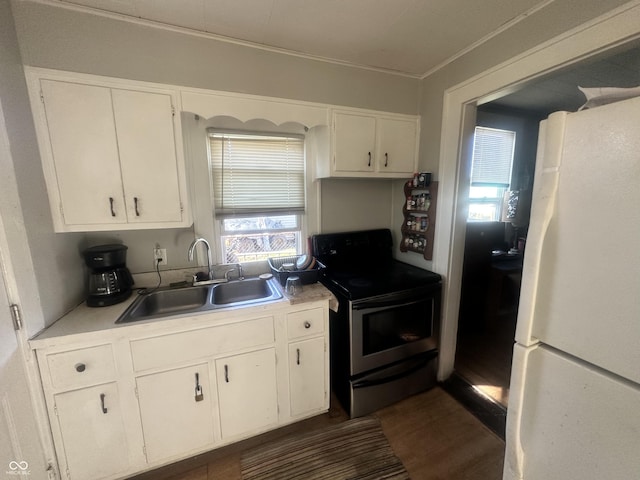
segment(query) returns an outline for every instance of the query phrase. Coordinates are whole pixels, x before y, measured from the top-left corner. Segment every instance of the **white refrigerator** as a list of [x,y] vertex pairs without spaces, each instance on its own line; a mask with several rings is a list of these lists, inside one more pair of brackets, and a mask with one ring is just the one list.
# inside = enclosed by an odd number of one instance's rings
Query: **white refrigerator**
[[640,97],[574,113],[557,112],[541,123],[530,224],[527,240],[513,360],[506,434],[506,450],[503,480],[640,480]]

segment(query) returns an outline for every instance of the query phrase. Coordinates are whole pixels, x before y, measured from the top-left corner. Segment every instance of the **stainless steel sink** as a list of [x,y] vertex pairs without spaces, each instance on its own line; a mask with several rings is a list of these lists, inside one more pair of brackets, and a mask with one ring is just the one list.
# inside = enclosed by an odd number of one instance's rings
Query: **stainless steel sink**
[[224,305],[240,303],[252,302],[256,300],[266,298],[272,295],[270,287],[266,280],[257,278],[253,279],[248,279],[241,281],[236,281],[217,285],[213,288],[212,303],[216,305]]
[[276,285],[274,279],[251,278],[247,279],[212,285],[171,289],[160,289],[148,294],[140,295],[118,319],[115,323],[127,323],[158,318],[165,318],[175,315],[201,312],[233,307],[248,306],[268,302],[282,298],[282,294]]
[[165,316],[188,311],[195,311],[201,308],[208,303],[209,291],[209,287],[193,287],[186,288],[163,290],[158,290],[148,294],[139,296],[125,312],[122,317],[116,323],[130,322],[139,320],[154,316]]

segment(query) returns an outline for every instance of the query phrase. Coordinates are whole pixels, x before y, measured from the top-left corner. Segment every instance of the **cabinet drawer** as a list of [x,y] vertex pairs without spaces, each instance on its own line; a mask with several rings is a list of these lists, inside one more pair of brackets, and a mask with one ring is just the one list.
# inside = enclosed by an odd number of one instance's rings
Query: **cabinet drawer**
[[324,330],[324,308],[316,308],[314,309],[306,310],[287,314],[287,322],[288,338],[293,339],[315,334],[322,333]]
[[116,380],[116,371],[111,344],[99,346],[53,354],[47,356],[47,362],[53,387],[58,390],[81,387]]
[[141,371],[149,369],[175,365],[180,363],[241,349],[270,344],[274,342],[274,326],[273,317],[270,316],[238,323],[190,331],[134,341],[131,342],[132,357],[135,371]]

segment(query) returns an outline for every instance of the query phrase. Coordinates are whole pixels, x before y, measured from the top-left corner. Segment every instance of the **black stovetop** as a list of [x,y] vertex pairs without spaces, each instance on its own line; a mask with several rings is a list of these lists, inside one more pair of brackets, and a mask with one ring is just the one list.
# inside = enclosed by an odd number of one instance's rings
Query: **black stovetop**
[[323,274],[322,282],[336,294],[337,290],[351,300],[361,299],[409,290],[438,283],[442,280],[439,274],[407,264],[392,258],[392,239],[390,230],[386,229],[315,235],[312,241],[314,254],[326,267]]

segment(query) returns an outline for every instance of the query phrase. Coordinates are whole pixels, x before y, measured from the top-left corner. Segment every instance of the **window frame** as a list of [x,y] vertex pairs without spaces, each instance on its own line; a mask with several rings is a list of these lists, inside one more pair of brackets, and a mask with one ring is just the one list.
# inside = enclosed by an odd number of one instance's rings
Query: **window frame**
[[[304,212],[287,213],[268,215],[258,214],[250,216],[226,216],[222,218],[215,218],[215,222],[217,234],[217,239],[219,243],[219,256],[223,263],[227,263],[227,254],[225,244],[225,237],[240,236],[244,235],[249,236],[274,236],[280,234],[294,233],[297,237],[295,247],[296,251],[295,255],[299,255],[303,251],[305,234],[306,230],[304,226]],[[236,219],[240,219],[264,217],[275,217],[279,216],[294,216],[297,228],[271,229],[259,229],[235,231],[225,229],[224,222],[232,218]],[[262,259],[248,260],[241,261],[241,263],[252,261],[261,261]],[[265,257],[271,252],[263,252]],[[249,252],[247,256],[251,256]]]
[[[517,137],[517,132],[512,129],[496,128],[476,125],[474,130],[473,155],[469,182],[469,192],[467,196],[468,207],[467,210],[467,222],[500,221],[502,215],[503,199],[505,192],[509,190],[511,185],[514,165]],[[507,132],[511,134],[513,139],[511,149],[509,169],[508,177],[502,182],[490,182],[483,184],[474,184],[473,179],[473,170],[475,157],[476,143],[476,139],[479,131]],[[491,220],[474,218],[471,217],[473,205],[495,205],[495,215]],[[497,188],[497,196],[488,196],[482,197],[476,196],[472,196],[472,188]]]
[[[257,217],[295,215],[298,229],[274,229],[242,231],[248,235],[272,234],[299,232],[296,244],[296,256],[304,252],[305,244],[303,240],[307,237],[309,214],[308,210],[309,202],[309,166],[310,162],[307,136],[299,133],[248,130],[207,127],[206,132],[206,141],[208,176],[211,211],[210,212],[212,222],[216,262],[220,264],[227,264],[224,241],[224,237],[234,235],[234,232],[224,227],[224,221],[233,218],[253,218]],[[286,137],[303,139],[303,147],[304,206],[302,211],[275,211],[271,213],[225,214],[218,216],[215,211],[213,171],[209,133],[218,133],[272,137]]]

